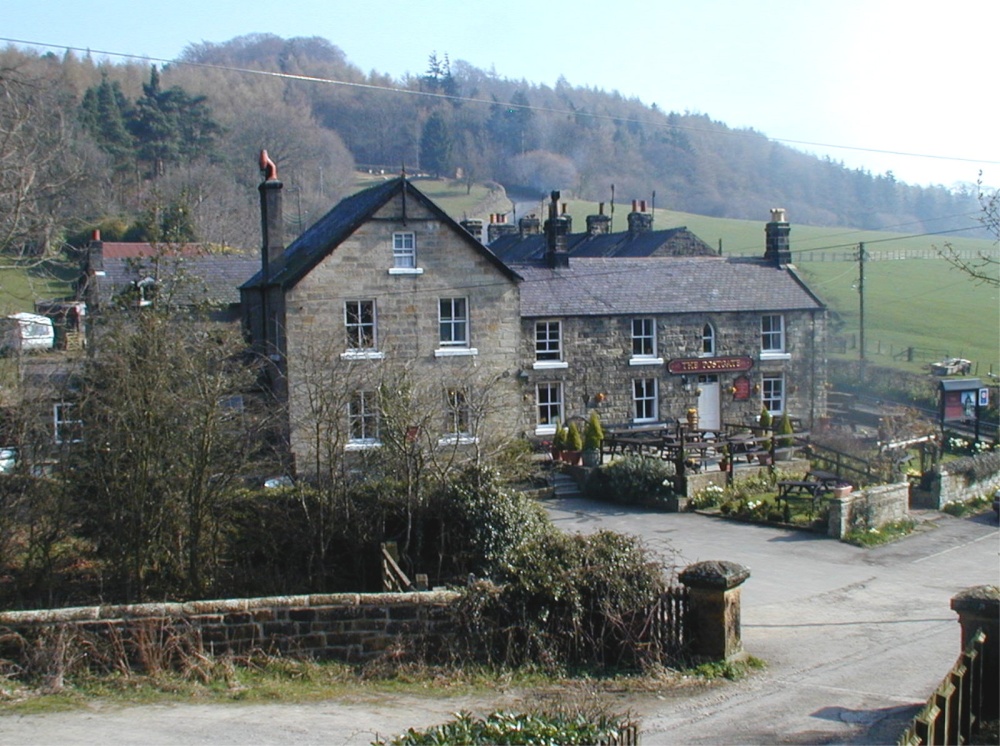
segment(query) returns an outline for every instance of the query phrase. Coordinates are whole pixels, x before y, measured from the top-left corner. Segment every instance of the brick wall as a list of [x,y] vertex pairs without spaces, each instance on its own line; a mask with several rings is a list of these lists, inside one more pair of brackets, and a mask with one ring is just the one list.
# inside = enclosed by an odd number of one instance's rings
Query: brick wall
[[[398,643],[409,650],[432,651],[440,649],[454,631],[451,609],[460,594],[448,591],[402,593],[313,595],[113,606],[99,606],[33,611],[0,612],[0,627],[30,638],[43,630],[63,627],[104,638],[135,639],[153,629],[173,629],[194,632],[209,653],[236,652],[254,649],[353,662],[369,660]],[[0,635],[7,643],[0,655],[9,659],[19,654],[7,635]]]

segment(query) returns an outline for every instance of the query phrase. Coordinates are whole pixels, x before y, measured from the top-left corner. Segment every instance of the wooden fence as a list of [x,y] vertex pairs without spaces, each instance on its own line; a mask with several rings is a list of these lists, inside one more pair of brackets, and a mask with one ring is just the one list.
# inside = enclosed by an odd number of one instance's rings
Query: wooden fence
[[920,746],[934,744],[967,744],[979,726],[983,705],[983,675],[985,632],[979,631],[911,724],[897,742],[899,746]]
[[682,657],[688,642],[687,634],[685,628],[685,620],[687,615],[689,596],[688,588],[684,586],[674,586],[667,590],[659,599],[653,615],[652,634],[653,640],[662,652],[665,661]]
[[601,741],[601,746],[639,746],[640,742],[639,735],[639,729],[637,723],[630,723],[621,727],[617,733],[607,739]]

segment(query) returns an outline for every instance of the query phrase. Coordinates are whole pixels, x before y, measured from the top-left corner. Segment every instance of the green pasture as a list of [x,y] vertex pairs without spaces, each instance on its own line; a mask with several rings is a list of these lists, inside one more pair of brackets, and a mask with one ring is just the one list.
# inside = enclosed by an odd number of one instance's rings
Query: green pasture
[[[1000,372],[1000,301],[997,288],[978,284],[943,260],[907,260],[865,262],[865,330],[867,359],[877,363],[918,370],[939,357],[951,356],[967,358],[976,364],[973,372],[981,376],[989,372]],[[854,262],[799,263],[798,271],[831,310],[835,331],[856,344],[859,332],[858,264]],[[916,347],[914,363],[906,364],[904,355],[907,347]],[[858,348],[854,346],[846,351],[847,357],[858,358]],[[836,329],[839,320],[843,327]]]

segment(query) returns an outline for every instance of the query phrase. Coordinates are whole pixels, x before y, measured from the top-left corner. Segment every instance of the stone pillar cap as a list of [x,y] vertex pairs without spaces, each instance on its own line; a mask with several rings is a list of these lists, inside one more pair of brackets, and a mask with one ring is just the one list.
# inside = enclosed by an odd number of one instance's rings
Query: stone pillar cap
[[974,612],[989,612],[995,615],[1000,607],[1000,587],[989,585],[981,585],[968,588],[955,595],[951,600],[951,609],[957,612],[963,611]]
[[750,575],[750,569],[739,564],[729,561],[712,560],[699,562],[689,566],[679,574],[679,578],[682,583],[688,586],[728,590],[736,587],[743,583]]

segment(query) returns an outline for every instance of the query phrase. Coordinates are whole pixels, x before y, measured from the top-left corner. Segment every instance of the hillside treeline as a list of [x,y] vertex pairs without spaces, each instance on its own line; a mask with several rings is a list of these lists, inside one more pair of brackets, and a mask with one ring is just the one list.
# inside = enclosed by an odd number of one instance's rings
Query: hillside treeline
[[0,157],[16,166],[0,176],[1,245],[40,252],[62,241],[79,242],[85,229],[101,225],[109,238],[198,240],[246,248],[258,245],[257,152],[266,147],[285,181],[289,230],[293,235],[350,190],[354,166],[421,172],[472,182],[495,181],[507,187],[543,193],[556,187],[568,196],[595,201],[646,199],[659,207],[721,217],[762,219],[773,205],[784,206],[795,222],[874,229],[906,225],[909,231],[967,227],[978,208],[973,192],[917,187],[796,151],[752,130],[735,130],[702,114],[666,112],[615,92],[572,86],[561,78],[554,87],[510,79],[431,52],[423,74],[397,79],[353,66],[337,46],[322,38],[286,38],[255,33],[225,42],[193,44],[160,71],[142,61],[115,62],[74,54],[41,54],[9,47],[0,54],[1,120],[5,136]]

